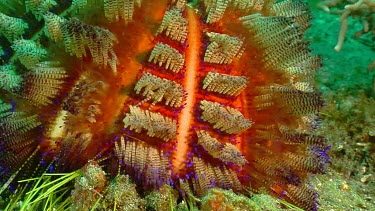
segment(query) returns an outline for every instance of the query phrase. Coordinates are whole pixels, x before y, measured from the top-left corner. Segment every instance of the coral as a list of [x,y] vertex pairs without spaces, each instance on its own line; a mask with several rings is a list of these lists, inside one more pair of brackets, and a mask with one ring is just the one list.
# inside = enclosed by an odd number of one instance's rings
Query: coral
[[168,211],[176,207],[177,205],[178,196],[178,192],[175,190],[170,186],[166,184],[162,185],[159,190],[151,192],[146,198],[146,207],[153,210],[160,211]]
[[[5,38],[0,40],[4,53],[0,69],[1,129],[7,132],[0,135],[0,169],[1,193],[14,187],[21,190],[15,199],[26,197],[26,203],[33,200],[47,204],[31,203],[35,210],[52,205],[47,201],[55,199],[75,210],[98,209],[135,210],[144,208],[143,196],[155,189],[164,196],[176,197],[163,192],[170,187],[192,207],[213,188],[230,189],[239,194],[263,191],[308,210],[317,210],[317,193],[309,186],[307,178],[313,173],[323,173],[329,160],[324,137],[312,134],[317,122],[317,115],[324,103],[314,86],[314,75],[321,65],[319,56],[313,55],[303,35],[309,27],[310,15],[305,5],[300,1],[285,0],[229,1],[223,0],[213,1],[205,0],[188,3],[183,0],[105,0],[95,1],[32,0],[26,1],[13,1],[7,9],[0,9],[19,19],[3,17],[13,33],[0,31]],[[70,186],[63,188],[48,182],[40,188],[34,178],[50,180],[49,174],[67,174],[61,177],[65,184],[76,178],[75,189],[69,198]],[[33,185],[32,195],[26,194],[26,188]],[[54,197],[59,191],[64,192],[59,199]],[[225,200],[223,194],[217,193],[217,198]],[[160,198],[159,206],[167,206]],[[26,24],[31,27],[26,33]],[[228,208],[236,205],[228,204]]]
[[76,179],[72,193],[72,203],[69,210],[78,210],[80,211],[91,210],[95,208],[99,210],[112,210],[129,211],[144,210],[145,201],[139,197],[135,188],[136,184],[132,184],[128,175],[119,175],[108,182],[105,173],[95,161],[89,161],[82,169],[82,175]]
[[110,206],[104,210],[111,210],[112,207],[114,210],[127,211],[133,211],[144,210],[145,205],[145,201],[139,197],[135,187],[135,184],[131,183],[130,179],[128,175],[119,175],[113,179],[109,185],[105,189],[106,194],[104,197],[105,203]]
[[106,183],[105,173],[96,162],[90,162],[82,168],[83,175],[76,179],[74,187],[72,191],[72,204],[70,208],[72,210],[77,210],[87,211],[91,209],[99,198],[103,196],[100,193],[103,189]]
[[214,188],[209,191],[202,199],[202,211],[218,210],[223,211],[232,211],[251,210],[258,211],[263,210],[272,211],[277,210],[281,210],[281,203],[276,199],[266,195],[262,194],[255,195],[249,199],[243,195],[236,194],[231,190],[223,190],[218,188]]
[[[212,189],[208,194],[212,194],[215,196],[207,196],[211,198],[208,200],[204,200],[203,198],[202,210],[206,211],[211,210],[225,211],[226,210],[234,210],[233,205],[231,205],[228,201],[228,200],[224,195],[224,194],[214,189]],[[248,208],[244,210],[251,210]]]

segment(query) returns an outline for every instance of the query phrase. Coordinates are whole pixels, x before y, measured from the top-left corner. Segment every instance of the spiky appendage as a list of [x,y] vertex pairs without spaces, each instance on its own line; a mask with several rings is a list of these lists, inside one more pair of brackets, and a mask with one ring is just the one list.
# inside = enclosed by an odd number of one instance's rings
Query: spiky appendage
[[21,19],[8,16],[0,12],[0,34],[1,34],[9,40],[10,42],[17,39],[20,39],[21,37],[24,33],[26,28],[28,28],[28,25]]
[[[322,106],[322,101],[312,84],[314,72],[320,67],[320,59],[309,51],[307,42],[303,40],[304,31],[309,27],[309,14],[301,2],[288,0],[277,3],[273,0],[239,1],[200,1],[195,5],[183,6],[185,1],[162,0],[157,3],[150,0],[102,0],[97,6],[87,1],[77,1],[63,13],[29,10],[39,18],[44,16],[46,36],[38,32],[34,37],[39,37],[42,43],[34,42],[35,46],[48,50],[48,59],[60,61],[63,69],[41,69],[40,62],[45,59],[30,51],[24,52],[11,38],[7,46],[14,46],[14,56],[5,61],[18,68],[16,57],[28,70],[3,67],[0,88],[5,90],[1,98],[5,100],[16,98],[16,110],[29,111],[34,121],[42,125],[41,129],[32,129],[29,137],[33,137],[33,147],[27,147],[28,153],[15,155],[15,159],[4,158],[2,164],[5,186],[25,176],[16,174],[29,155],[50,163],[55,172],[69,172],[83,167],[88,161],[98,157],[108,178],[128,173],[143,192],[169,184],[186,197],[202,196],[215,186],[243,193],[263,189],[308,210],[316,209],[316,193],[308,187],[306,179],[310,173],[322,173],[328,160],[324,138],[309,135],[316,123],[316,114]],[[9,152],[28,142],[10,133],[15,144],[2,149]],[[8,122],[9,118],[0,119],[2,125]],[[38,107],[30,106],[40,100]],[[9,135],[1,138],[2,142],[8,139]],[[30,87],[19,94],[24,86]]]
[[9,64],[0,66],[0,75],[2,79],[0,79],[0,88],[13,94],[17,96],[28,100],[32,104],[36,106],[41,106],[50,105],[54,103],[52,100],[56,97],[61,94],[60,90],[65,87],[64,85],[66,81],[67,77],[64,67],[61,67],[59,62],[47,61],[42,62],[38,62],[31,65],[29,71],[23,74],[16,74],[17,69],[15,65]]
[[32,115],[29,115],[24,112],[15,112],[13,105],[5,103],[0,100],[0,116],[1,120],[0,125],[0,172],[2,185],[0,191],[1,194],[15,179],[20,173],[21,168],[30,170],[30,164],[34,161],[36,153],[40,150],[39,144],[38,135],[40,129],[41,122],[39,122],[36,114]]

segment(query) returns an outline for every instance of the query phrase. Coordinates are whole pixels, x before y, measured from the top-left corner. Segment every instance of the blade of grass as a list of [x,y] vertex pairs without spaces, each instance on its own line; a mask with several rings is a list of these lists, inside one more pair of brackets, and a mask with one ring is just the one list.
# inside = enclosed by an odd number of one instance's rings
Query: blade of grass
[[47,211],[47,207],[49,203],[48,204],[49,200],[48,200],[50,197],[46,200],[48,201],[44,203],[44,206],[43,211]]
[[5,209],[6,210],[15,210],[15,206],[17,205],[17,201],[18,203],[21,199],[21,198],[24,194],[26,190],[26,186],[23,186],[22,189],[17,189],[15,193],[13,195],[10,202],[9,203]]
[[283,200],[278,200],[280,203],[293,210],[298,211],[304,211],[304,210],[298,207]]
[[[61,177],[46,184],[44,184],[40,186],[39,187],[32,190],[27,193],[28,194],[29,194],[34,191],[37,191],[43,188],[51,185],[52,184],[58,182],[56,181],[64,180],[66,178],[71,176],[72,175],[76,175],[77,173],[79,177],[79,174],[76,172],[78,171],[73,171],[75,172],[68,173]],[[44,177],[44,174],[41,176]]]
[[102,197],[99,197],[92,208],[91,207],[90,211],[94,211],[99,204],[100,200],[101,202]]
[[[43,175],[46,176],[63,176],[71,173],[44,173]],[[74,172],[70,172],[72,173]]]
[[[64,180],[63,180],[58,183],[53,185],[47,189],[47,191],[38,196],[32,203],[37,202],[45,198],[51,193],[67,183],[71,181],[77,177],[81,175],[76,172],[71,173],[73,174],[69,174],[69,177],[64,177]],[[53,182],[48,183],[51,184],[53,184]],[[59,178],[58,180],[60,180]]]
[[173,203],[172,195],[171,192],[169,198],[170,206],[170,210],[173,211],[174,210]]
[[40,179],[40,177],[36,177],[38,178],[31,178],[17,181],[19,182],[17,183],[20,183],[32,181]]
[[[25,209],[25,206],[31,201],[35,194],[37,194],[37,192],[34,193],[29,195],[27,194],[31,191],[28,192],[25,194],[26,198],[24,200],[24,204],[21,208],[21,209]],[[41,181],[42,181],[43,177],[42,175],[40,178],[39,176],[39,178],[33,186],[33,189],[38,186]]]
[[60,205],[56,208],[55,208],[56,210],[54,211],[64,211],[69,210],[68,207],[72,204],[71,199],[70,197],[69,197],[65,199],[63,203],[59,204]]
[[[58,198],[54,200],[53,204],[51,204],[51,207],[55,206],[55,204],[57,204],[61,199],[62,201],[63,196],[68,193],[68,192],[72,189],[68,187],[64,189],[67,189],[65,190],[64,191]],[[58,193],[57,191],[56,193]]]

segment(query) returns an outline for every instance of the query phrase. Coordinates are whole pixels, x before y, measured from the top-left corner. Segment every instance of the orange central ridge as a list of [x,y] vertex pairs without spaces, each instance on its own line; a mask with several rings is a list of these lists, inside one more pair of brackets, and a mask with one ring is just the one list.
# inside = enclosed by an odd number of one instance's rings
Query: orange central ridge
[[194,116],[193,112],[196,92],[198,84],[196,79],[196,75],[199,68],[200,59],[199,56],[201,41],[200,43],[201,37],[200,30],[199,26],[200,22],[198,15],[195,13],[194,9],[190,7],[186,7],[188,24],[187,48],[185,58],[186,56],[186,70],[184,79],[182,83],[187,93],[187,97],[185,101],[185,105],[180,114],[178,119],[179,125],[177,132],[177,143],[175,155],[172,164],[174,172],[177,173],[184,167],[184,160],[186,160],[190,141],[189,137],[189,133],[192,123]]

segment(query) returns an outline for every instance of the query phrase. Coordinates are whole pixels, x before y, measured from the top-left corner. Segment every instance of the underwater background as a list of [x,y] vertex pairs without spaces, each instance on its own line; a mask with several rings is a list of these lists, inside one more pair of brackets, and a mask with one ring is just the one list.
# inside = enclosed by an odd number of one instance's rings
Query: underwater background
[[[131,23],[131,18],[119,14],[111,16],[109,12],[116,13],[114,9],[107,11],[107,17],[113,23],[106,23],[101,15],[92,15],[97,11],[93,5],[103,5],[102,0],[75,1],[72,7],[72,1],[34,0],[0,0],[0,21],[0,53],[1,57],[0,88],[0,111],[2,135],[0,151],[1,181],[0,210],[208,210],[375,210],[375,64],[375,2],[370,0],[256,1],[258,5],[288,2],[298,5],[303,2],[311,12],[311,26],[307,29],[304,39],[309,41],[312,54],[321,56],[321,66],[314,74],[313,85],[321,95],[324,106],[314,109],[317,118],[310,122],[314,127],[308,135],[325,138],[325,144],[315,143],[323,160],[312,160],[320,165],[291,163],[291,168],[296,167],[296,177],[308,185],[308,189],[289,196],[284,186],[273,185],[275,181],[290,180],[276,174],[269,177],[260,173],[250,183],[262,177],[273,179],[245,190],[252,193],[242,195],[235,185],[223,186],[217,178],[217,187],[211,186],[202,194],[190,194],[179,178],[174,181],[178,188],[153,181],[146,185],[149,191],[145,193],[135,181],[145,184],[151,179],[144,172],[136,174],[137,168],[117,167],[118,154],[125,154],[125,147],[118,136],[112,135],[110,139],[116,140],[108,146],[104,144],[99,151],[89,150],[90,159],[74,160],[74,154],[84,147],[71,144],[61,148],[63,152],[52,158],[53,152],[47,150],[47,144],[37,144],[44,152],[34,151],[36,145],[28,142],[30,136],[40,140],[40,131],[51,136],[47,129],[35,122],[30,123],[33,131],[29,133],[28,124],[12,123],[15,130],[26,130],[25,134],[18,134],[13,137],[28,136],[21,142],[9,138],[4,125],[8,124],[9,112],[28,110],[29,104],[47,103],[35,107],[42,125],[55,111],[54,105],[64,105],[67,111],[74,113],[76,107],[64,103],[62,99],[70,97],[72,92],[59,93],[55,90],[61,89],[59,79],[67,81],[64,86],[70,87],[83,71],[78,71],[71,75],[60,68],[61,64],[76,68],[81,65],[97,71],[89,62],[100,66],[106,64],[105,71],[121,72],[121,66],[134,65],[130,62],[116,66],[116,57],[109,46],[116,45],[110,34],[105,31],[95,35],[107,40],[107,48],[97,58],[89,53],[95,51],[86,45],[80,53],[74,52],[74,44],[64,53],[65,33],[53,35],[56,25],[49,28],[49,36],[42,35],[42,29],[48,10],[62,18],[78,18],[70,23],[79,25],[78,21],[93,18],[98,25],[110,27],[119,37],[122,25],[117,23],[127,19]],[[348,27],[343,45],[339,52],[335,51],[341,25],[340,19],[345,11],[345,7],[359,2],[365,2],[347,17]],[[194,5],[197,13],[206,13],[199,5],[215,5],[233,1],[192,1],[186,2],[177,0],[160,3],[171,2],[182,12],[185,4]],[[37,88],[49,93],[39,98],[16,89],[29,83],[41,86],[52,82],[52,89]],[[57,73],[48,78],[27,72],[35,66],[53,68]],[[231,163],[239,166],[248,165],[245,161],[258,158],[248,157],[240,154],[229,161],[231,169],[243,173]],[[279,149],[269,148],[275,155],[291,152],[305,156],[304,150],[308,148],[309,144],[296,150],[291,148],[284,151]],[[270,155],[263,166],[275,165],[275,169],[264,167],[251,166],[252,169],[272,171],[279,170],[277,159],[273,160]],[[30,152],[18,147],[12,159],[25,161],[8,161],[9,146],[4,142],[31,148]],[[23,19],[27,26],[5,25],[5,15]],[[73,133],[66,133],[64,140],[90,140],[95,138]],[[15,51],[29,45],[34,46],[26,50],[18,62],[13,56]],[[22,35],[25,40],[40,36],[34,43],[21,42],[16,45],[12,43]],[[114,50],[119,58],[128,54],[117,51],[132,45],[135,39]],[[113,131],[127,124],[124,115],[116,123]],[[181,52],[189,48],[175,40],[171,43]],[[15,62],[17,68],[10,77],[6,65]],[[59,64],[43,62],[47,57],[60,58]],[[265,74],[258,77],[277,81],[274,75]],[[122,91],[127,94],[133,92],[131,82]],[[153,135],[162,139],[171,134],[160,132]],[[114,5],[120,1],[103,0],[104,5]],[[50,15],[52,19],[66,27],[64,21]],[[43,106],[50,107],[51,111],[43,116]],[[144,102],[139,96],[129,104]],[[359,34],[364,26],[370,27],[367,33]],[[173,147],[156,144],[152,146],[168,149]],[[134,61],[140,61],[146,57],[145,52]],[[100,95],[90,97],[101,100],[108,99]],[[186,173],[186,181],[197,175]],[[145,5],[158,4],[152,1],[142,1]],[[193,162],[185,164],[193,169],[189,164],[202,162],[191,158]],[[36,117],[28,116],[26,121],[33,122]],[[163,180],[165,175],[159,174],[155,180]],[[248,91],[250,95],[261,96],[258,92]],[[32,50],[44,45],[46,49],[38,51]],[[136,6],[138,1],[123,1]],[[51,74],[46,68],[38,73]],[[106,152],[107,148],[113,149],[115,155]],[[201,27],[208,31],[210,27],[200,23]],[[215,165],[222,166],[218,161],[209,161]],[[134,34],[139,33],[140,28],[134,27]],[[86,118],[91,123],[95,123],[96,119]],[[143,131],[137,139],[146,137]],[[161,19],[156,14],[149,18]],[[89,112],[99,115],[94,108]],[[190,183],[190,189],[199,189]],[[104,73],[105,77],[110,77],[112,73]],[[307,169],[305,174],[300,173],[301,169]],[[54,46],[49,43],[60,40]],[[11,115],[16,121],[20,117]],[[176,100],[176,93],[170,98]],[[200,159],[208,159],[205,154]],[[122,109],[123,114],[130,110]],[[61,172],[53,171],[60,167]],[[84,123],[81,128],[89,127]],[[166,162],[160,155],[161,162]],[[83,29],[90,28],[84,24]],[[226,160],[220,156],[219,161]],[[144,18],[147,24],[147,13]],[[184,18],[190,16],[183,13]],[[158,27],[144,24],[148,27]],[[162,36],[161,41],[167,40]],[[82,168],[75,169],[76,165]],[[126,175],[127,170],[131,176]]]
[[[369,65],[374,62],[375,51],[374,34],[368,33],[355,38],[355,34],[363,29],[360,15],[348,18],[348,29],[342,49],[338,53],[334,50],[340,31],[341,24],[340,19],[342,14],[334,12],[344,10],[345,6],[352,3],[351,1],[336,1],[329,14],[318,5],[325,1],[312,1],[308,4],[312,10],[313,17],[313,24],[307,35],[312,41],[312,47],[316,53],[322,55],[324,64],[316,79],[316,83],[326,100],[326,106],[322,113],[322,124],[316,132],[327,137],[330,146],[331,166],[327,175],[314,177],[316,184],[322,188],[321,195],[321,210],[370,210],[374,209],[374,132],[375,123],[374,119],[375,109],[374,69],[370,70]],[[374,9],[364,16],[374,19]]]

